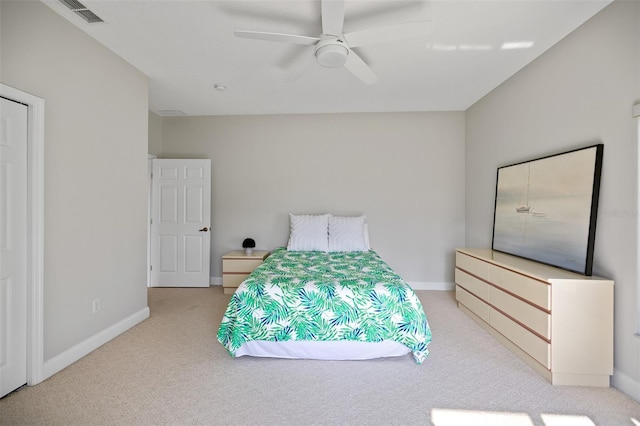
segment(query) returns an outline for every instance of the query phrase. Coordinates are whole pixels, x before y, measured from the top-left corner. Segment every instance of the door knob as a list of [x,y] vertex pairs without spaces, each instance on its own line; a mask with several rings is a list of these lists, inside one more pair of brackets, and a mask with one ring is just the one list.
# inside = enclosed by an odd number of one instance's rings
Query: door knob
[[199,232],[208,232],[209,230],[209,228],[207,227],[205,227],[201,229],[200,228]]

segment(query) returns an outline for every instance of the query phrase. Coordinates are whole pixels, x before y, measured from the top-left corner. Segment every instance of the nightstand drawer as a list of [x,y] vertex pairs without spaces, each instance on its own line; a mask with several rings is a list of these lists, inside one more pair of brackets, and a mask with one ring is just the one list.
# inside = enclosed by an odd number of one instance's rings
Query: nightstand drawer
[[240,274],[223,274],[223,279],[222,283],[223,287],[238,287],[249,275],[249,273],[244,273]]
[[223,273],[238,272],[246,272],[247,274],[251,272],[264,261],[261,259],[223,259]]

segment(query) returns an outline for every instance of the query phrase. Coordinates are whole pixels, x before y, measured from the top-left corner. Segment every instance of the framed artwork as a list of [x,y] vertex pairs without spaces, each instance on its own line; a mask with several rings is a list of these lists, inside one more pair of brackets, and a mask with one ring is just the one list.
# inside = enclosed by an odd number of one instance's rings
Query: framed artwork
[[587,275],[592,274],[597,212],[603,153],[603,143],[563,153],[497,168],[497,175],[492,249]]

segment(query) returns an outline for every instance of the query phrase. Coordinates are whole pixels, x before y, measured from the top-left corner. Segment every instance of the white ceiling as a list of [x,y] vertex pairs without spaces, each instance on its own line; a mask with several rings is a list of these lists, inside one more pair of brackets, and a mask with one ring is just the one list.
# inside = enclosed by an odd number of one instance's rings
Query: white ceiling
[[[172,115],[171,111],[180,111],[187,115],[279,114],[304,113],[424,111],[464,111],[481,98],[606,6],[612,0],[433,0],[345,0],[345,32],[412,21],[431,20],[434,30],[427,36],[354,49],[379,77],[374,85],[365,85],[344,68],[322,68],[317,64],[295,82],[287,84],[286,79],[307,55],[313,55],[313,47],[239,38],[232,33],[235,29],[317,36],[321,33],[320,0],[233,0],[229,1],[79,0],[106,22],[89,25],[57,0],[45,0],[47,5],[147,75],[150,82],[149,109],[162,115]],[[504,43],[529,42],[529,48],[503,49]],[[225,85],[226,91],[214,90],[214,84]]]

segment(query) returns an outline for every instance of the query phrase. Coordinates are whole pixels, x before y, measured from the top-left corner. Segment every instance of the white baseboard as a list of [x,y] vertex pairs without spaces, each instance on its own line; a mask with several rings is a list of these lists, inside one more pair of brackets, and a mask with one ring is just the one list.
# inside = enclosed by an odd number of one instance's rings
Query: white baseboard
[[611,385],[622,392],[626,394],[635,400],[640,402],[640,382],[639,382],[624,374],[614,369],[614,373],[611,379]]
[[44,362],[42,382],[43,381],[77,361],[99,347],[131,328],[149,317],[150,311],[148,307],[145,308],[124,319],[91,337],[76,345],[64,352],[49,360]]
[[451,291],[455,290],[455,284],[446,282],[408,282],[412,289],[417,290],[428,290],[447,291]]
[[210,286],[217,285],[222,285],[222,277],[210,277]]

